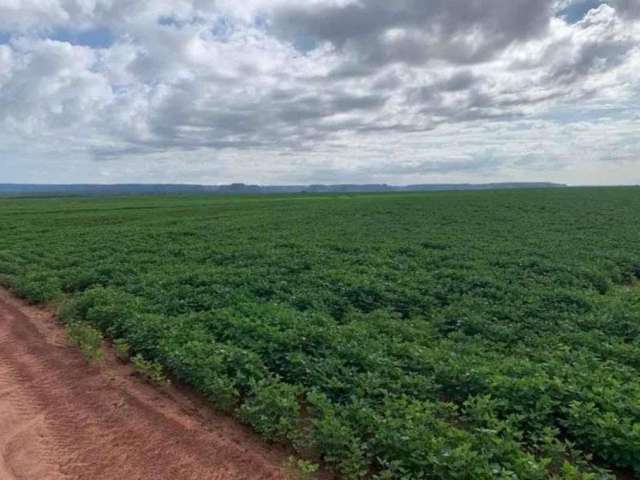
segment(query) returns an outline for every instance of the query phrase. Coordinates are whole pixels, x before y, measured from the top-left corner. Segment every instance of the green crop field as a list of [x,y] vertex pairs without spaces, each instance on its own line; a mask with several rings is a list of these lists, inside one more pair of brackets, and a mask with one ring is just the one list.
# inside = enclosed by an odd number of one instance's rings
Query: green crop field
[[301,457],[325,463],[344,479],[598,479],[640,475],[640,188],[607,188],[363,195],[228,197],[187,196],[75,199],[0,199],[0,281],[34,302],[60,305],[62,319],[88,321],[110,338],[128,342],[134,354],[163,365],[177,379],[195,386],[220,409],[232,414],[270,440],[292,446]]

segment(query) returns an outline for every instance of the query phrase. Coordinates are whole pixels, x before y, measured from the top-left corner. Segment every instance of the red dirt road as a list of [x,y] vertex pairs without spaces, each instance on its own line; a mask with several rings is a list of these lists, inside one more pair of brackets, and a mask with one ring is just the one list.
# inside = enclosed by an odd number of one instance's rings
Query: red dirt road
[[215,415],[193,396],[172,387],[159,391],[132,378],[130,368],[119,364],[110,355],[100,367],[89,365],[75,349],[67,345],[63,331],[47,312],[25,305],[0,288],[0,480],[194,480],[285,479],[281,467],[286,459],[284,452],[266,445],[231,419]]

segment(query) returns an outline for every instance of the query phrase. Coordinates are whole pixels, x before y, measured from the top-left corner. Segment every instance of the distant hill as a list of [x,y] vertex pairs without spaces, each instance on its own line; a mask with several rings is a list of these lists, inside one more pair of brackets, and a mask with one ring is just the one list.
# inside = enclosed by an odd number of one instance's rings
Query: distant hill
[[97,196],[151,194],[257,194],[284,193],[345,193],[368,192],[397,192],[463,190],[514,189],[531,188],[550,188],[563,187],[567,185],[544,182],[516,182],[514,183],[461,184],[421,184],[402,186],[395,186],[384,184],[361,184],[312,185],[267,186],[251,185],[240,183],[213,186],[181,184],[115,184],[111,185],[95,184],[0,184],[0,195],[5,196]]

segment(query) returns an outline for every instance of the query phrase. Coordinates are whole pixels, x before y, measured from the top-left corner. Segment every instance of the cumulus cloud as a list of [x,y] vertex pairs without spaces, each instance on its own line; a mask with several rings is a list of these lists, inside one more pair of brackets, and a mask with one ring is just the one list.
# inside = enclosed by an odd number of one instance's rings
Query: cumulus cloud
[[[27,181],[54,163],[62,181],[255,181],[275,184],[296,181],[384,181],[394,183],[529,179],[599,181],[598,167],[612,175],[611,161],[620,168],[619,181],[629,181],[628,168],[640,168],[640,135],[637,128],[640,88],[640,3],[636,0],[486,0],[395,0],[251,0],[246,2],[191,0],[6,0],[0,4],[0,157],[2,180]],[[576,161],[581,158],[586,176],[578,172]]]

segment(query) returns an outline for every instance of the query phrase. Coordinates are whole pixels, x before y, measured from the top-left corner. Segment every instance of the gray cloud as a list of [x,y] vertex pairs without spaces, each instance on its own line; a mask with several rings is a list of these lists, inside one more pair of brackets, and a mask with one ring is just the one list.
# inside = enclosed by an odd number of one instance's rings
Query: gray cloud
[[640,2],[637,0],[617,0],[613,5],[617,8],[626,16],[632,18],[640,18]]
[[366,2],[349,2],[345,4],[321,3],[311,7],[294,4],[281,7],[275,10],[274,23],[277,29],[286,34],[307,35],[319,42],[328,41],[341,50],[351,53],[351,59],[361,63],[376,65],[399,62],[415,65],[423,64],[429,60],[442,59],[456,63],[471,63],[489,59],[514,42],[523,41],[543,34],[548,27],[553,4],[552,0],[526,0],[471,2],[464,0],[402,0],[391,2],[384,0],[371,0]]
[[[508,180],[532,169],[563,174],[571,169],[571,153],[589,149],[581,160],[596,165],[615,152],[629,164],[639,143],[634,108],[640,88],[640,26],[637,1],[621,0],[600,6],[590,0],[490,0],[484,1],[452,0],[316,0],[302,3],[291,0],[248,0],[244,2],[190,0],[145,2],[125,1],[31,0],[0,5],[0,140],[5,158],[54,159],[58,167],[72,151],[75,162],[99,160],[101,176],[144,175],[146,165],[153,165],[148,175],[172,171],[165,162],[174,161],[182,179],[206,171],[208,158],[212,174],[226,175],[226,180],[297,179],[335,175],[354,181],[374,180],[405,182],[467,180],[496,173]],[[13,161],[12,171],[35,169],[33,161]],[[574,6],[574,21],[561,14]],[[571,107],[585,105],[578,118]],[[603,122],[605,104],[610,123]],[[513,135],[514,126],[528,125]]]

